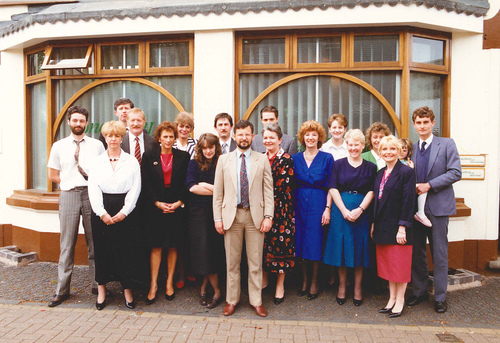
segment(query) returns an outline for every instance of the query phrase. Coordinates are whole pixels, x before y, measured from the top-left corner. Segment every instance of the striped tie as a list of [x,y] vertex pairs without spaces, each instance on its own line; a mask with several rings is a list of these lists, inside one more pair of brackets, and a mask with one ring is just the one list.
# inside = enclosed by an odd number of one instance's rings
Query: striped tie
[[241,200],[240,205],[244,207],[249,207],[249,187],[246,168],[245,155],[241,153],[242,162],[241,160],[240,177],[240,190]]
[[83,139],[79,141],[74,140],[77,146],[74,157],[77,165],[77,168],[78,170],[85,180],[88,180],[88,176],[87,174],[80,165],[79,162],[80,143],[84,141],[84,139]]
[[136,137],[135,139],[136,143],[135,148],[135,157],[138,161],[141,166],[142,161],[141,152],[139,141],[139,137]]

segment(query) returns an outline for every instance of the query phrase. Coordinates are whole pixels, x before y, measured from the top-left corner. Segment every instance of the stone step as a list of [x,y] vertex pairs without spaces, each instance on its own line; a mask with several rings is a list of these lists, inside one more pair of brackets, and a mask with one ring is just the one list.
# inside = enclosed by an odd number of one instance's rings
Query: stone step
[[491,261],[489,262],[488,266],[490,269],[499,270],[500,270],[500,257],[498,257],[497,260]]
[[37,261],[37,253],[35,252],[24,253],[20,252],[16,246],[7,246],[5,247],[0,247],[0,262],[12,265],[25,264]]
[[[482,281],[484,280],[484,276],[474,272],[463,269],[458,269],[449,271],[448,280],[448,286],[447,290],[452,291],[473,288],[482,286]],[[432,291],[433,289],[434,276],[429,275],[429,287]]]

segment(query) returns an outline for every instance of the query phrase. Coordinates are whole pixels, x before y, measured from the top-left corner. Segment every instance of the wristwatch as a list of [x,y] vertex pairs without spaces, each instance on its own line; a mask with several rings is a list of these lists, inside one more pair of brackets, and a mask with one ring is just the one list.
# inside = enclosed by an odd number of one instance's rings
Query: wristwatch
[[266,215],[263,217],[271,220],[273,220],[273,217],[269,215]]

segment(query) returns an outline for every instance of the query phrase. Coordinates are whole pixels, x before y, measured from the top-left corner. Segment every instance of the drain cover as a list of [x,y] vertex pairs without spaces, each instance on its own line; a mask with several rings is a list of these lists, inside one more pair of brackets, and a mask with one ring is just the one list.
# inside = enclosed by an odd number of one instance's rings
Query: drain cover
[[436,335],[441,342],[457,342],[459,343],[464,342],[458,338],[454,335],[450,334],[436,334]]

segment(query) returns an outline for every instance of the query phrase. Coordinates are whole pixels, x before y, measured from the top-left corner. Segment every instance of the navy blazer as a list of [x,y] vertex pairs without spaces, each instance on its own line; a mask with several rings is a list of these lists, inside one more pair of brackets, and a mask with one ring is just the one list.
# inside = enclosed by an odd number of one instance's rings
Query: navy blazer
[[415,211],[415,205],[416,195],[415,191],[416,187],[416,175],[414,170],[398,161],[389,176],[383,190],[382,198],[378,201],[379,189],[383,175],[387,167],[382,168],[378,173],[374,185],[374,227],[373,238],[376,244],[397,244],[396,237],[400,225],[406,226],[406,231],[407,245],[413,244],[413,233],[411,228],[411,224]]
[[[142,185],[141,200],[145,202],[148,206],[154,206],[155,202],[162,198],[164,190],[164,179],[160,155],[161,149],[147,150],[143,155],[141,169]],[[189,153],[172,148],[173,157],[170,189],[173,195],[176,199],[186,203],[188,199],[189,193],[185,185],[188,166],[190,159]]]
[[[427,197],[425,209],[435,216],[448,216],[456,214],[456,205],[454,192],[452,184],[460,180],[462,175],[460,159],[454,140],[450,138],[443,138],[434,136],[431,144],[428,149],[431,149],[427,174],[427,179],[431,186]],[[415,165],[418,169],[418,163],[419,147],[418,142],[413,144],[413,154],[411,158]]]

